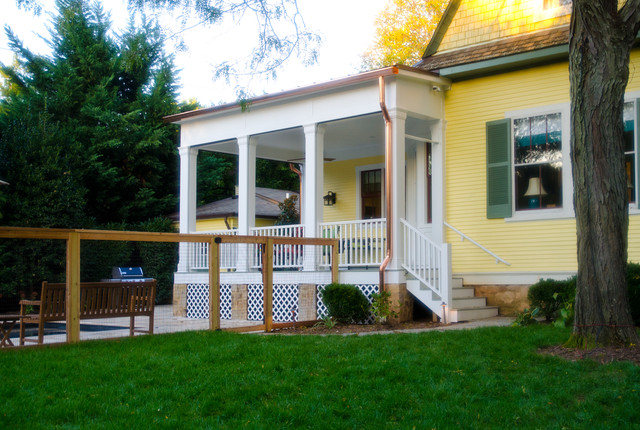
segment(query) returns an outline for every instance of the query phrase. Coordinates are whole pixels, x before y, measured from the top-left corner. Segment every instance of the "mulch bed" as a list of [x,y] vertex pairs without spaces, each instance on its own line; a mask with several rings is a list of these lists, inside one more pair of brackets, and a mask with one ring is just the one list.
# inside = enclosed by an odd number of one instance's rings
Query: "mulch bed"
[[591,360],[603,364],[621,361],[627,361],[640,366],[640,346],[636,345],[629,347],[602,347],[587,349],[566,348],[560,345],[540,349],[539,353],[560,357],[570,361],[587,360]]
[[317,335],[336,334],[342,335],[378,332],[384,332],[400,330],[419,329],[424,329],[435,328],[444,326],[444,324],[424,320],[426,321],[410,321],[401,323],[389,324],[339,324],[330,329],[320,323],[311,327],[303,327],[289,328],[274,330],[274,333],[283,334],[294,334],[298,335],[303,334]]

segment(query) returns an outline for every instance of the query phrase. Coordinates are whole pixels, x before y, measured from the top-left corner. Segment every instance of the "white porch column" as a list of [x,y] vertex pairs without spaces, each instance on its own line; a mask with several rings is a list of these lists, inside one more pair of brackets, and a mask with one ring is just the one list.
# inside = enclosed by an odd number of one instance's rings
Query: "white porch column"
[[[255,182],[256,160],[256,139],[248,136],[237,137],[238,150],[238,235],[251,235],[251,228],[255,226]],[[251,263],[249,252],[250,247],[245,245],[239,247],[238,267],[237,271],[247,271]]]
[[[305,237],[315,238],[317,234],[318,225],[322,220],[323,212],[323,176],[324,154],[324,127],[316,124],[304,125],[305,141],[304,189],[303,195],[304,197],[304,203],[302,216],[303,220]],[[315,252],[317,247],[306,247],[304,254],[304,261],[303,266],[304,270],[315,270],[317,262]]]
[[[180,184],[179,207],[179,229],[180,233],[192,233],[196,231],[196,210],[197,168],[197,159],[198,149],[190,147],[179,147],[180,165]],[[189,268],[189,244],[182,242],[179,246],[179,257],[178,272],[187,272]]]
[[403,244],[402,240],[400,218],[405,218],[405,164],[406,159],[405,148],[405,125],[407,116],[406,112],[395,109],[390,109],[389,112],[392,123],[392,157],[393,165],[391,175],[391,183],[392,231],[392,242],[393,258],[388,268],[392,270],[400,270],[403,259]]

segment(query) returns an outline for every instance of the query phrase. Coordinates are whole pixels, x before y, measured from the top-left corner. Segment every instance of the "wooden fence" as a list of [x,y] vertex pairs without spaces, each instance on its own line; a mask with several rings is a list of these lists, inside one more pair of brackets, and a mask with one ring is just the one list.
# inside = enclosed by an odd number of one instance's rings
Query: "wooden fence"
[[80,258],[81,240],[117,241],[209,243],[211,252],[209,254],[209,330],[220,330],[220,245],[224,243],[252,244],[261,246],[263,266],[262,274],[264,289],[264,325],[244,328],[237,328],[233,331],[252,330],[263,330],[270,332],[273,328],[294,324],[286,323],[274,325],[272,318],[273,292],[273,245],[297,245],[330,246],[332,255],[331,264],[332,282],[338,282],[338,243],[337,239],[241,236],[143,232],[131,232],[95,230],[48,229],[13,227],[0,227],[0,238],[17,239],[54,239],[66,241],[66,326],[67,342],[76,344],[80,339]]

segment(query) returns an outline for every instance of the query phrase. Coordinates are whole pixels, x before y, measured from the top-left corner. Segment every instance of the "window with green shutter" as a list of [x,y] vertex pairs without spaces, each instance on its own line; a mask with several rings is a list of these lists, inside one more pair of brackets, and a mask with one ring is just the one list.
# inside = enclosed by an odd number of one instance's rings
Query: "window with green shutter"
[[511,119],[503,119],[486,123],[487,190],[487,218],[504,218],[511,217],[512,212],[511,193]]
[[624,125],[624,138],[625,166],[627,178],[627,195],[629,203],[633,204],[638,202],[638,185],[640,182],[640,173],[637,171],[640,164],[638,138],[638,133],[636,133],[636,124],[640,123],[640,113],[639,104],[639,100],[624,103],[623,117]]

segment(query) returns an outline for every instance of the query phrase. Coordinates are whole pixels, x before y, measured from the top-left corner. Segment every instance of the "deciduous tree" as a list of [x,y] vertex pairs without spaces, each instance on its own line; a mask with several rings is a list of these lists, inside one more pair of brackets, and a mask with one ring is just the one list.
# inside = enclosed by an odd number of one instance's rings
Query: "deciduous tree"
[[575,325],[571,342],[579,347],[594,344],[627,344],[639,341],[629,310],[625,275],[628,239],[628,205],[623,140],[623,99],[629,76],[630,51],[636,40],[640,27],[640,0],[627,0],[619,9],[618,2],[609,0],[574,0],[570,34],[569,70],[571,83],[571,154],[573,169],[574,199],[577,227],[578,265]]
[[420,59],[447,5],[448,0],[393,0],[387,4],[376,20],[376,33],[374,42],[368,50],[363,54],[363,69],[373,69],[388,66],[396,63],[410,65],[417,63]]

